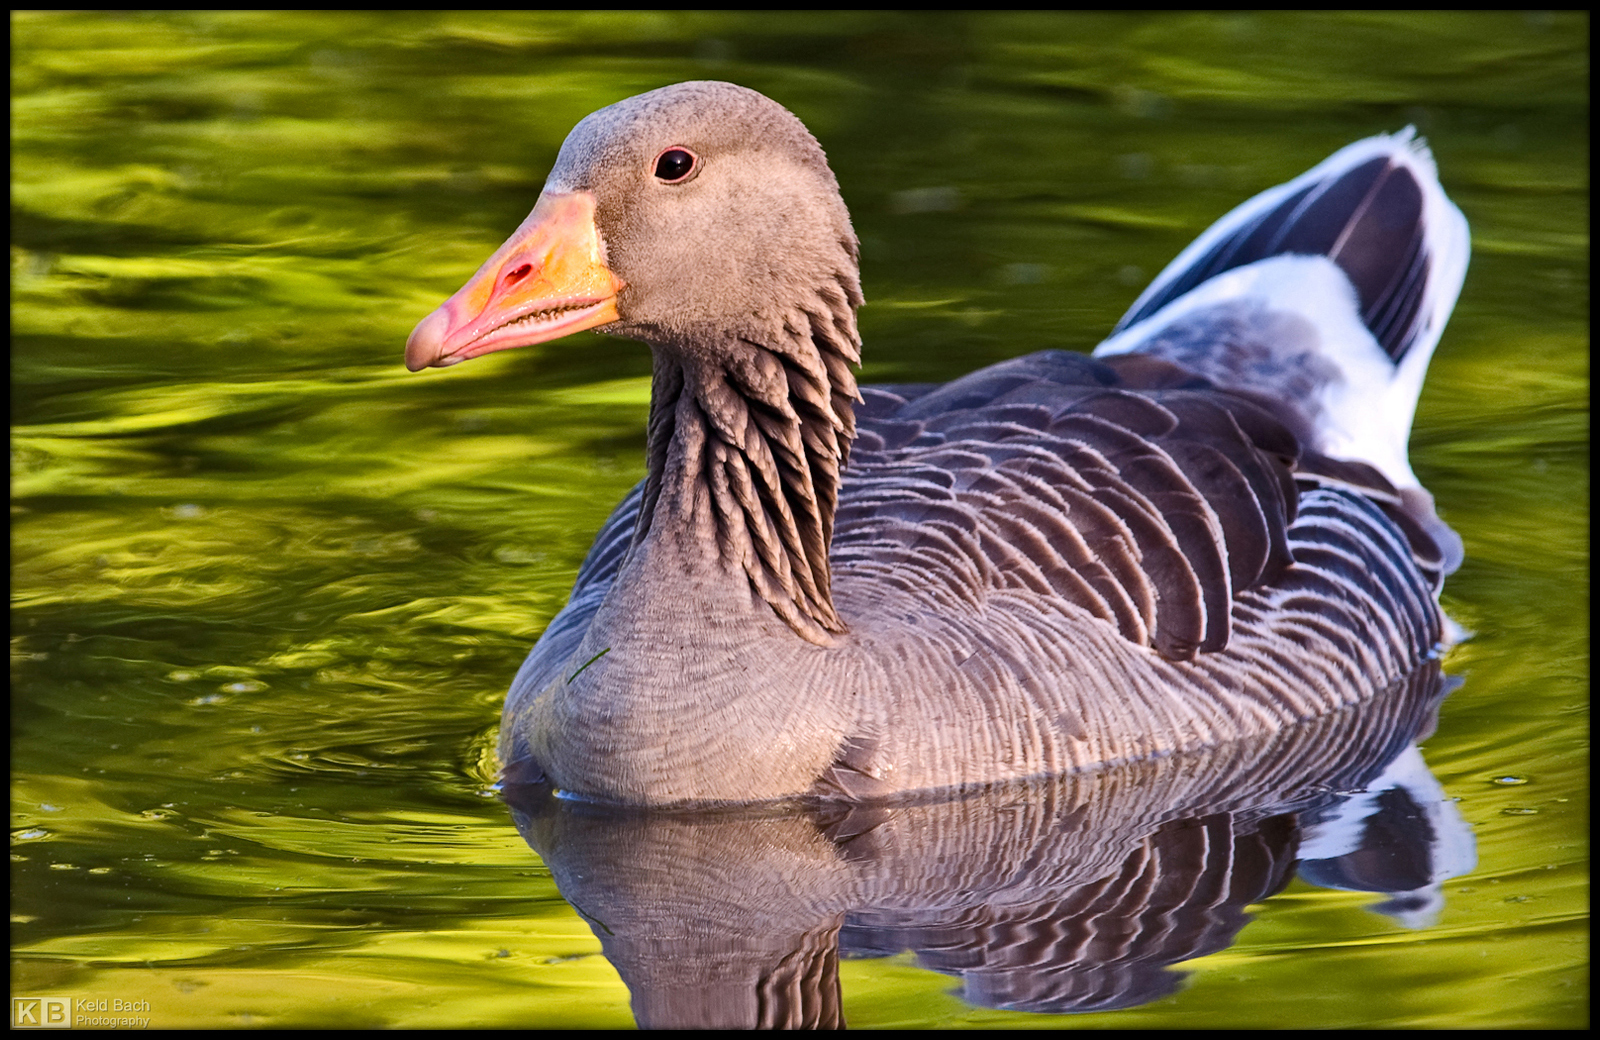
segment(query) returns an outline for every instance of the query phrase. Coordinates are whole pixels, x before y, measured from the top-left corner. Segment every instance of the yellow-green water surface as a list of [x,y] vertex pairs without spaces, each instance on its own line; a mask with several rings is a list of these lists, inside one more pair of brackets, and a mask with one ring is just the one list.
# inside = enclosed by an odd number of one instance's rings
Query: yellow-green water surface
[[1577,14],[1095,15],[314,13],[12,15],[12,509],[11,980],[13,993],[125,1002],[155,1026],[629,1026],[628,992],[491,791],[499,705],[518,663],[563,600],[594,531],[642,471],[649,360],[643,346],[590,334],[413,376],[401,364],[405,335],[520,223],[571,124],[597,107],[679,79],[727,78],[766,92],[804,118],[829,153],[863,242],[865,381],[938,380],[1045,346],[1090,350],[1153,275],[1216,216],[1359,137],[1416,124],[1473,230],[1473,263],[1416,416],[1412,461],[1468,548],[1444,600],[1474,636],[1446,661],[1466,682],[1447,702],[1424,755],[1478,835],[1478,870],[1448,883],[1440,922],[1417,932],[1363,909],[1372,898],[1296,884],[1261,906],[1232,948],[1192,962],[1182,991],[1140,1009],[1065,1018],[973,1009],[907,956],[843,963],[843,1010],[852,1026],[1165,1027],[1577,1027],[1588,1022],[1588,16]]

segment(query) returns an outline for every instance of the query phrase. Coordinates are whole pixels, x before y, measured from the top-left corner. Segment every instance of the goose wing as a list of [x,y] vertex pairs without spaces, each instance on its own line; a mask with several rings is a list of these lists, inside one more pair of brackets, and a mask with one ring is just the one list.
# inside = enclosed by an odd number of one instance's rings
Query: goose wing
[[1435,584],[1442,571],[1438,546],[1405,514],[1400,494],[1372,467],[1304,452],[1286,427],[1256,402],[1223,391],[1160,359],[1136,355],[1102,362],[1055,350],[1008,361],[910,399],[869,388],[836,520],[833,560],[837,573],[862,575],[915,592],[947,615],[976,614],[991,591],[1017,588],[1070,603],[1172,661],[1227,648],[1237,598],[1248,590],[1270,587],[1296,559],[1290,542],[1318,545],[1321,518],[1296,525],[1302,493],[1321,487],[1316,513],[1343,516],[1337,524],[1399,528],[1385,579],[1424,629],[1429,597],[1415,595],[1416,573]]

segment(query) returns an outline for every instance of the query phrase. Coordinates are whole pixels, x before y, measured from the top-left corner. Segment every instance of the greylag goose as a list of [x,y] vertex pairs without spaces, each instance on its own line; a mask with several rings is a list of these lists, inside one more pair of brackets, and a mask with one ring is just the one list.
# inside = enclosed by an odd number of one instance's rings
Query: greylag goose
[[413,372],[589,329],[645,341],[654,354],[646,475],[601,528],[569,599],[517,673],[504,709],[499,749],[509,777],[540,778],[573,797],[642,805],[806,798],[861,800],[1003,782],[1182,752],[1267,733],[1383,696],[1437,656],[1443,622],[1436,595],[1461,548],[1408,467],[1405,444],[1426,366],[1458,294],[1468,258],[1467,223],[1439,186],[1430,152],[1408,132],[1363,140],[1224,216],[1157,278],[1092,358],[1054,350],[1002,362],[940,387],[857,387],[858,240],[821,147],[795,116],[760,93],[724,82],[689,82],[641,94],[589,115],[567,137],[531,215],[465,286],[414,328],[405,355]]

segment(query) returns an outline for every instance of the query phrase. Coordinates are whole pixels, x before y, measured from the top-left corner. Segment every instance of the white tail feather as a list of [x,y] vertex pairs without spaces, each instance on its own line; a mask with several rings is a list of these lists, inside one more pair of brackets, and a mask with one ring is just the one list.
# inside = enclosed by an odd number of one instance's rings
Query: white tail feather
[[[1118,331],[1094,352],[1097,357],[1138,351],[1168,358],[1223,386],[1282,400],[1312,448],[1324,455],[1371,464],[1399,488],[1420,487],[1406,457],[1410,428],[1427,366],[1459,294],[1471,249],[1466,220],[1440,187],[1432,155],[1409,129],[1352,143],[1297,179],[1257,195],[1217,221],[1160,274],[1129,311]],[[1395,280],[1405,291],[1398,310],[1414,304],[1414,316],[1385,349],[1363,318],[1358,292],[1336,258],[1371,198],[1353,195],[1347,226],[1323,255],[1262,246],[1251,237],[1285,240],[1307,212],[1326,225],[1330,208],[1312,209],[1347,175],[1377,159],[1386,160],[1388,170],[1408,173],[1420,192],[1420,249],[1391,257]],[[1168,299],[1203,267],[1222,269],[1182,295]]]

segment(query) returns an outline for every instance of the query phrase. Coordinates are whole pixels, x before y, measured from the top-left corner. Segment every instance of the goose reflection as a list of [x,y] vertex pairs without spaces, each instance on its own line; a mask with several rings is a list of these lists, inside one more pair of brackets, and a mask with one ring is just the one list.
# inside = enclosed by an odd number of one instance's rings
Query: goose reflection
[[631,993],[634,1016],[643,1027],[822,1027],[843,1025],[838,959],[914,953],[923,966],[958,977],[965,1000],[986,1007],[1056,1014],[1131,1008],[1173,993],[1183,977],[1170,966],[1226,948],[1249,919],[1246,908],[1280,891],[1296,873],[1316,884],[1385,894],[1379,909],[1412,928],[1429,923],[1442,904],[1441,882],[1475,867],[1475,845],[1467,826],[1426,768],[1416,744],[1430,733],[1449,682],[1431,662],[1389,695],[1263,739],[1232,742],[1209,751],[1123,765],[1034,784],[999,786],[963,796],[865,805],[795,804],[701,812],[621,809],[555,798],[549,788],[508,777],[504,792],[521,833],[550,869],[561,892],[589,923]]

